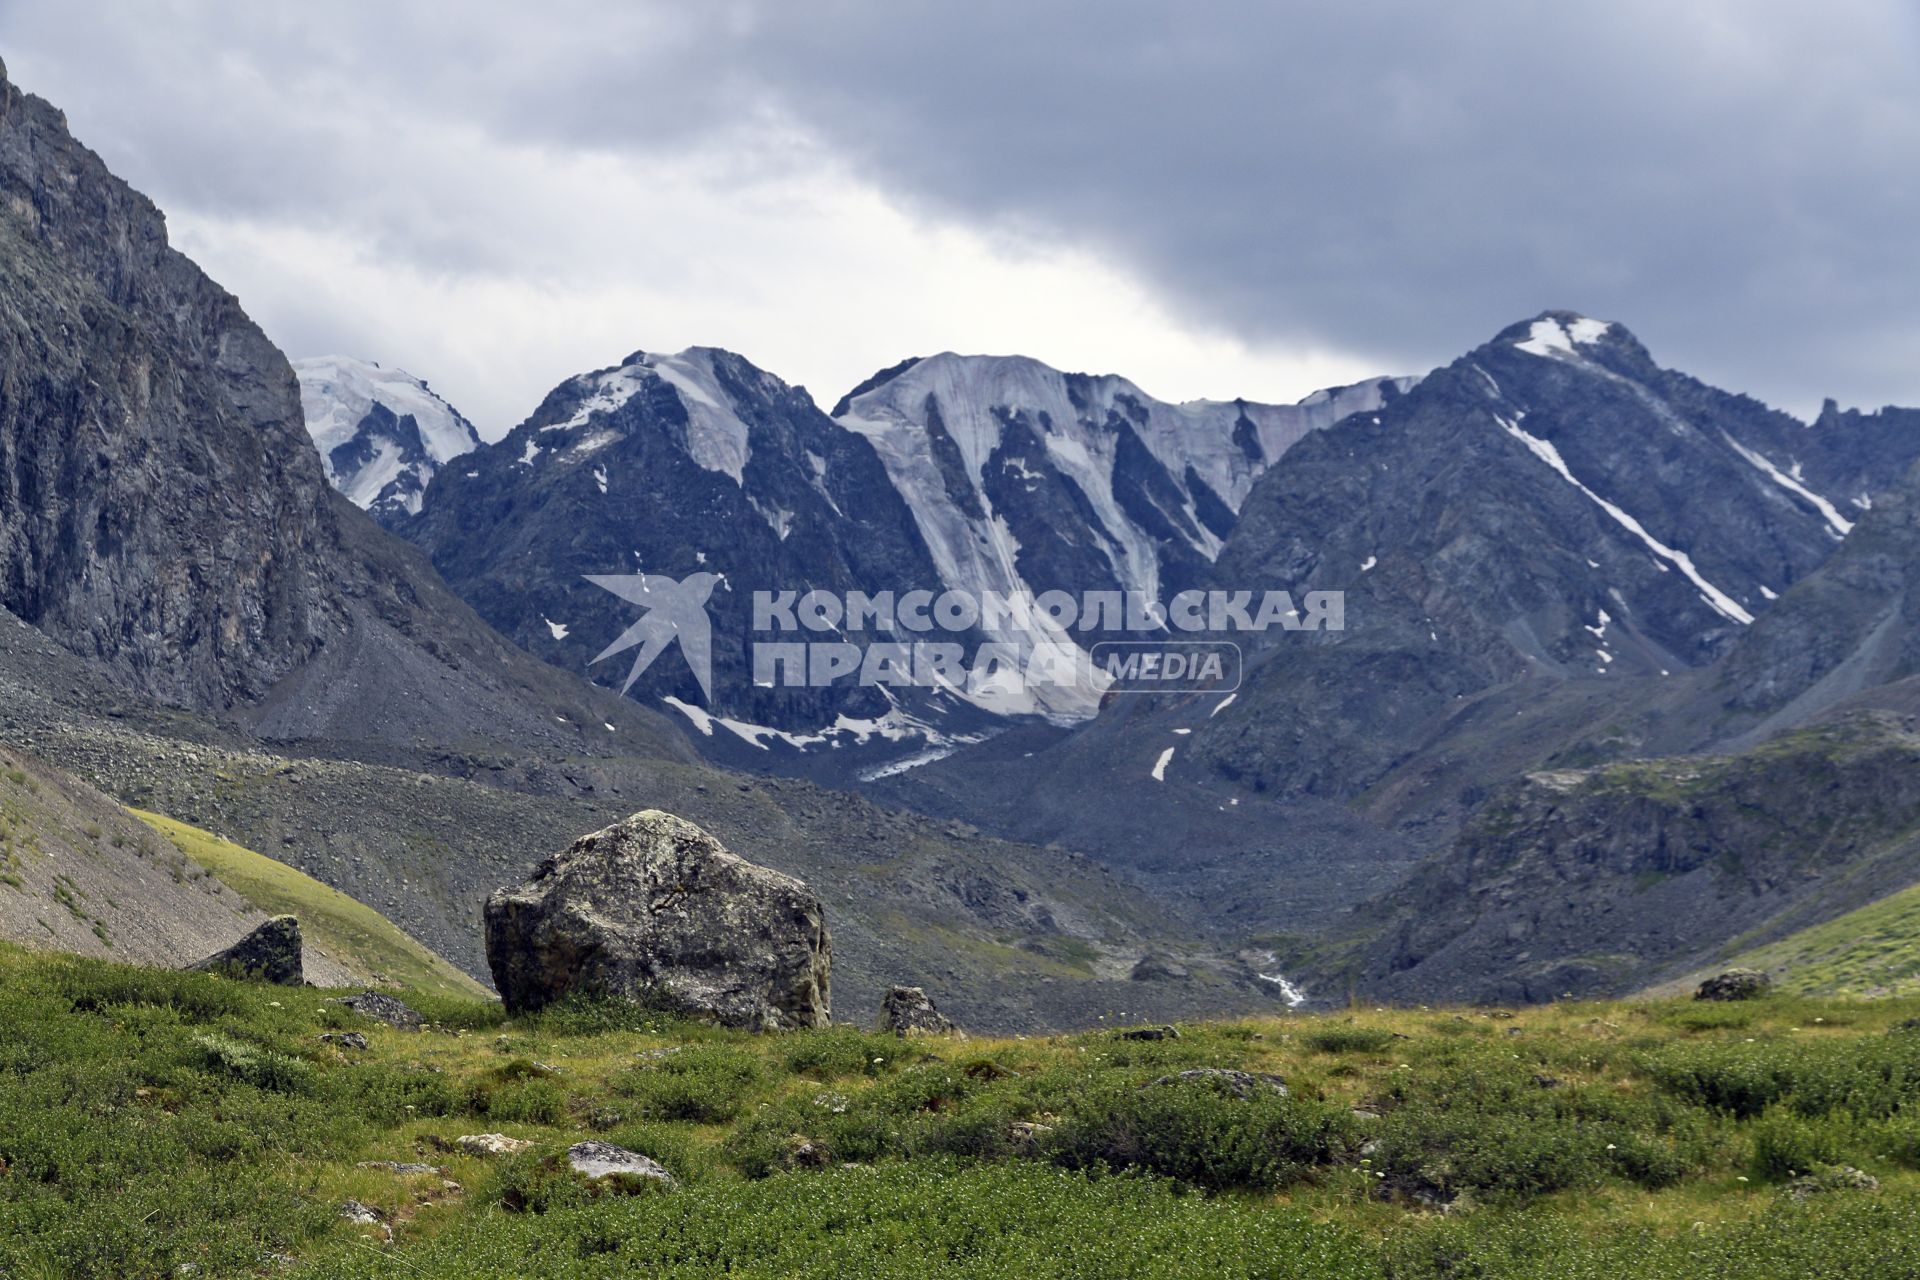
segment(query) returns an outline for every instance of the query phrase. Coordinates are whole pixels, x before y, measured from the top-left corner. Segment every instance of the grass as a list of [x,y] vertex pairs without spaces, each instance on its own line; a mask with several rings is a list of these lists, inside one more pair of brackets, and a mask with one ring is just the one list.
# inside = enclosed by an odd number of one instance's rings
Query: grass
[[[0,1277],[253,1276],[583,1277],[608,1276],[1395,1277],[1920,1276],[1920,1032],[1898,1028],[1920,1001],[1851,1002],[1780,996],[1739,1005],[1571,1003],[1527,1010],[1368,1010],[1187,1026],[1177,1040],[1123,1041],[1107,1030],[1039,1039],[898,1039],[844,1027],[772,1037],[724,1032],[627,1005],[572,1003],[514,1020],[490,1002],[414,993],[432,1025],[409,1035],[360,1018],[310,991],[0,948]],[[588,1185],[564,1170],[565,1147],[590,1137],[645,1152],[674,1171],[675,1190]],[[1783,1184],[1840,1164],[1867,1170],[1881,1190],[1835,1190],[1796,1205]],[[453,1141],[483,1131],[533,1141],[524,1154],[483,1159]],[[1276,1073],[1288,1087],[1242,1093],[1204,1068]],[[348,1198],[373,1207],[393,1229],[353,1225],[339,1214]],[[364,1053],[320,1040],[340,1028],[366,1034]],[[440,1171],[409,1176],[361,1164],[420,1161]]]
[[1850,995],[1920,994],[1920,885],[1914,885],[1834,919],[1742,953],[1728,963],[1773,973],[1786,990],[1803,994]]
[[291,867],[191,825],[157,814],[133,808],[133,814],[169,840],[181,854],[213,874],[218,880],[268,914],[296,914],[306,940],[346,966],[387,984],[444,995],[486,997],[485,987],[400,929],[377,911]]

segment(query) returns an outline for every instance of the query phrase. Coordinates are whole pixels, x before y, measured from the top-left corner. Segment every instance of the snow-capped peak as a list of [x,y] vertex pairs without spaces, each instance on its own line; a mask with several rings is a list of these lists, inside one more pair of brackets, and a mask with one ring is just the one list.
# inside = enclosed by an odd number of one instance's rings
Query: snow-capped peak
[[[1216,556],[1258,474],[1303,436],[1354,413],[1371,412],[1414,381],[1382,379],[1316,394],[1292,407],[1235,401],[1161,402],[1121,376],[1066,373],[1024,356],[968,356],[945,352],[888,369],[845,398],[835,421],[871,443],[908,506],[946,584],[974,594],[1035,598],[1051,590],[1114,586],[1162,601],[1196,580],[1199,568]],[[1070,557],[1086,572],[1085,549],[1105,563],[1094,581],[1038,581]],[[1073,647],[1070,636],[1005,635],[993,637],[1007,644]],[[1048,707],[1049,714],[1079,715],[1089,708]],[[1075,547],[1073,556],[1051,556],[1047,545]]]
[[292,362],[301,387],[303,409],[309,431],[323,455],[350,438],[375,402],[385,405],[396,417],[414,416],[424,445],[434,462],[443,463],[476,447],[481,441],[472,424],[420,379],[402,369],[382,367],[379,363],[343,356],[321,356]]
[[571,385],[580,397],[570,417],[542,426],[541,431],[560,431],[583,425],[596,415],[616,411],[651,380],[663,381],[674,389],[688,415],[687,448],[694,461],[706,469],[726,474],[741,484],[749,452],[749,431],[715,372],[714,357],[726,354],[717,348],[694,346],[673,354],[637,352],[619,366],[574,378]]
[[301,392],[304,417],[331,483],[357,505],[380,514],[418,511],[425,485],[439,466],[481,444],[473,425],[422,381],[406,371],[347,356],[322,356],[293,361]]

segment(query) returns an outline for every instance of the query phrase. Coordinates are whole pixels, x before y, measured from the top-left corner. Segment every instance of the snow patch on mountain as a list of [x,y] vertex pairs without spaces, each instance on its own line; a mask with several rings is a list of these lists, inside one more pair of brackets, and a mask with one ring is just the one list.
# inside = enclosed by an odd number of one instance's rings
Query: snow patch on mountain
[[[425,486],[439,466],[476,448],[482,442],[472,424],[421,380],[406,371],[347,356],[333,355],[294,360],[307,429],[319,452],[329,481],[362,509],[394,509],[417,513]],[[394,422],[385,421],[375,409],[384,409]],[[404,420],[411,418],[414,427],[408,432]]]
[[[715,348],[693,347],[674,354],[638,352],[618,367],[578,376],[565,385],[578,397],[569,417],[541,426],[541,433],[570,430],[585,425],[596,417],[616,412],[651,382],[664,382],[672,388],[688,415],[686,450],[702,468],[724,474],[742,485],[749,449],[749,428],[735,410],[714,369]],[[575,448],[574,453],[590,452],[612,440],[592,437]]]
[[1578,359],[1577,345],[1591,344],[1603,339],[1612,327],[1609,322],[1577,317],[1565,323],[1552,317],[1544,317],[1530,324],[1529,337],[1514,344],[1521,350],[1542,357],[1570,357]]
[[1843,538],[1852,530],[1853,523],[1842,516],[1832,502],[1809,489],[1799,480],[1799,467],[1796,463],[1790,473],[1781,470],[1762,454],[1743,445],[1729,434],[1721,432],[1727,444],[1742,458],[1783,488],[1806,501],[1819,512],[1835,535]]
[[474,426],[423,381],[402,369],[382,367],[379,363],[342,356],[322,356],[292,362],[299,381],[306,424],[323,456],[351,437],[374,403],[382,403],[397,416],[413,416],[430,455],[441,464],[470,450],[482,443]]
[[1555,446],[1549,441],[1526,433],[1517,423],[1494,414],[1496,423],[1637,538],[1662,561],[1668,562],[1681,571],[1695,587],[1709,606],[1731,620],[1745,625],[1753,622],[1753,615],[1729,595],[1705,579],[1686,554],[1659,541],[1638,520],[1621,508],[1605,499],[1575,477]]

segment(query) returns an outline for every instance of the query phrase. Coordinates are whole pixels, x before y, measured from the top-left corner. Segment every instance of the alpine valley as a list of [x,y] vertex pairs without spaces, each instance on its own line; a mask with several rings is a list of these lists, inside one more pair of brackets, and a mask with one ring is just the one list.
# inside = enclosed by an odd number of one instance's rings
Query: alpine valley
[[[287,910],[379,923],[308,937],[315,973],[365,980],[414,971],[450,989],[488,986],[480,904],[552,853],[639,810],[666,810],[817,893],[832,921],[836,1019],[870,1021],[891,984],[922,985],[965,1026],[1011,1032],[1347,1001],[1525,1001],[1636,994],[1748,953],[1777,954],[1920,883],[1920,410],[1825,410],[1810,423],[1662,366],[1623,323],[1555,309],[1517,320],[1441,368],[1321,390],[1296,404],[1160,400],[1123,376],[1062,371],[1027,357],[937,354],[900,360],[826,403],[741,354],[709,347],[637,352],[569,378],[491,440],[414,372],[325,353],[290,362],[227,292],[169,244],[165,218],[0,71],[0,749],[7,830],[0,938],[178,966],[236,929]],[[776,683],[756,663],[756,593],[1105,598],[1340,592],[1343,628],[1210,633],[1240,653],[1230,678],[1175,694],[1105,688]],[[705,594],[711,678],[695,670],[688,633],[637,673],[621,640],[645,608],[608,584],[665,579]],[[975,618],[954,639],[1090,665],[1094,631]],[[802,638],[866,646],[920,639],[899,620],[833,618]]]

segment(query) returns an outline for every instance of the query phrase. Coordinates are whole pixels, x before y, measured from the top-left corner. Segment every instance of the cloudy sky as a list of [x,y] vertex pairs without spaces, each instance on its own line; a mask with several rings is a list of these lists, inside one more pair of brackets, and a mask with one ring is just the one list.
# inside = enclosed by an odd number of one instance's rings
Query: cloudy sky
[[1127,373],[1156,396],[1294,399],[1326,383],[1432,367],[1539,309],[1560,306],[1627,323],[1667,363],[1805,415],[1829,394],[1848,404],[1920,403],[1920,17],[1907,0],[1426,3],[845,2],[256,4],[0,0],[0,52],[15,82],[64,108],[77,135],[167,210],[175,240],[236,293],[290,355],[356,353],[424,375],[491,435],[502,434],[562,378],[644,348],[731,347],[828,402],[876,368],[935,350],[1023,352],[1069,368]]

